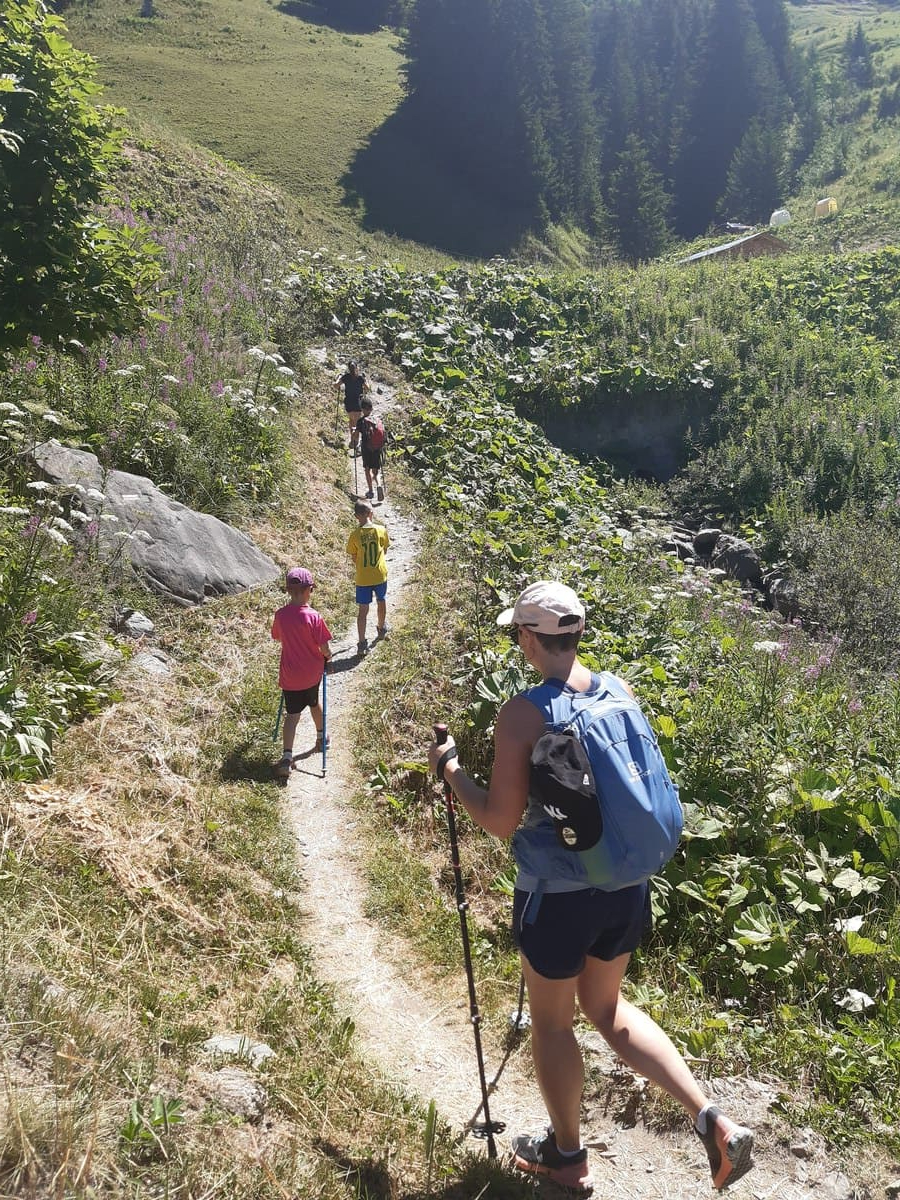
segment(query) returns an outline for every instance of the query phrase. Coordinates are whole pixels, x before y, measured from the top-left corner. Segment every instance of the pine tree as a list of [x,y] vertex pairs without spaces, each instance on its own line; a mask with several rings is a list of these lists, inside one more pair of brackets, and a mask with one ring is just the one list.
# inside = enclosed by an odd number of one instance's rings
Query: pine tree
[[607,204],[620,256],[633,263],[654,257],[664,250],[670,236],[667,218],[670,202],[659,174],[652,166],[642,141],[636,134],[630,134],[617,158],[617,165],[610,178],[607,200]]
[[864,88],[871,87],[874,82],[874,69],[872,48],[867,38],[860,22],[852,33],[848,33],[843,52],[843,58],[847,76],[857,87]]
[[754,223],[767,220],[772,211],[780,205],[784,193],[785,161],[784,141],[780,130],[766,126],[764,122],[756,119],[751,122],[745,135],[735,152],[729,167],[721,212],[723,216],[735,216],[742,220]]
[[704,229],[714,214],[720,197],[725,192],[727,173],[733,157],[752,120],[758,118],[774,129],[784,128],[791,111],[788,94],[777,72],[774,57],[760,35],[749,0],[713,0],[709,24],[701,50],[701,61],[684,148],[676,169],[677,226],[682,233],[692,235]]

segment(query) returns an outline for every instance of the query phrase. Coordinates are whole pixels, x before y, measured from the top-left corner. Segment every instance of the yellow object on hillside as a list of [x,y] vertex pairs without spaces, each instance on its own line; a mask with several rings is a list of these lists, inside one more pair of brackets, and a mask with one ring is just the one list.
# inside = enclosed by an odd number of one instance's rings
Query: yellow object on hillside
[[814,213],[816,219],[833,215],[837,213],[838,209],[838,204],[836,199],[832,197],[828,197],[816,201]]

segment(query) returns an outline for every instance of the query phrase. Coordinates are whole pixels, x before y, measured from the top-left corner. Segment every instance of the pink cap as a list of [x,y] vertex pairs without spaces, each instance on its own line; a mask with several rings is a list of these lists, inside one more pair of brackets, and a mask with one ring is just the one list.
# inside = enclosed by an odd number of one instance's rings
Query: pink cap
[[310,571],[305,568],[299,567],[294,567],[288,570],[286,577],[286,581],[287,585],[296,585],[302,587],[312,587],[314,584],[313,576]]

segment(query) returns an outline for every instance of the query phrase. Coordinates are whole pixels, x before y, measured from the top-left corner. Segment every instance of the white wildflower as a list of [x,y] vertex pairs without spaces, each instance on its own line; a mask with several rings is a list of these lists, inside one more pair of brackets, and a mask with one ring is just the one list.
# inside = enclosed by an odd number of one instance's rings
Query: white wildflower
[[265,352],[260,346],[252,346],[247,351],[248,356],[256,360],[261,361],[265,359]]
[[67,546],[67,540],[64,535],[57,530],[49,526],[45,526],[43,531],[47,537],[56,542]]
[[754,651],[768,655],[774,655],[778,653],[782,650],[782,645],[779,641],[763,640],[762,641],[754,642],[752,647]]
[[2,402],[0,405],[0,413],[4,413],[18,417],[22,417],[25,415],[23,411],[14,404],[10,402]]
[[166,374],[161,377],[163,381],[175,385],[180,385],[181,382],[179,378],[170,374]]
[[88,514],[80,510],[76,510],[72,509],[70,513],[70,520],[76,521],[78,524],[85,525],[90,519]]
[[65,532],[74,533],[74,527],[67,521],[63,518],[58,516],[51,519],[51,523],[52,527],[61,530]]
[[131,540],[133,536],[130,532],[122,530],[113,532],[113,537],[123,540]]
[[35,480],[27,483],[26,487],[31,490],[42,493],[50,492],[54,486],[45,481]]
[[39,577],[39,581],[44,584],[51,587],[56,586],[58,582],[56,578],[46,573],[42,573]]
[[278,373],[283,376],[290,378],[294,378],[295,372],[291,368],[285,365],[282,365],[277,368]]
[[876,1005],[876,1001],[866,993],[853,988],[847,988],[845,991],[834,993],[833,1000],[838,1007],[850,1012],[862,1012]]
[[863,916],[859,915],[848,918],[838,919],[834,921],[834,927],[839,933],[858,932],[861,928],[864,922]]
[[87,498],[99,502],[103,502],[106,498],[105,494],[95,488],[91,487],[87,489],[85,494]]
[[30,510],[24,507],[18,506],[5,506],[0,508],[0,514],[12,516],[27,516],[30,514]]
[[109,513],[104,513],[99,515],[99,520],[107,522],[118,523],[119,519],[117,515]]

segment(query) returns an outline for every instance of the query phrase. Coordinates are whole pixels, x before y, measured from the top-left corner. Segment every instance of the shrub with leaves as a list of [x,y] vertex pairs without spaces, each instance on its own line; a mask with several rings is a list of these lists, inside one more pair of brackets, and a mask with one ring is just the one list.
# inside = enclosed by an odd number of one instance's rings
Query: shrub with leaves
[[30,334],[48,339],[75,337],[87,342],[110,330],[123,331],[138,324],[142,315],[141,291],[153,280],[152,248],[141,228],[113,227],[94,214],[119,140],[109,117],[94,106],[98,91],[91,59],[67,43],[62,21],[37,0],[5,0],[0,28],[0,345],[0,352],[23,345]]

